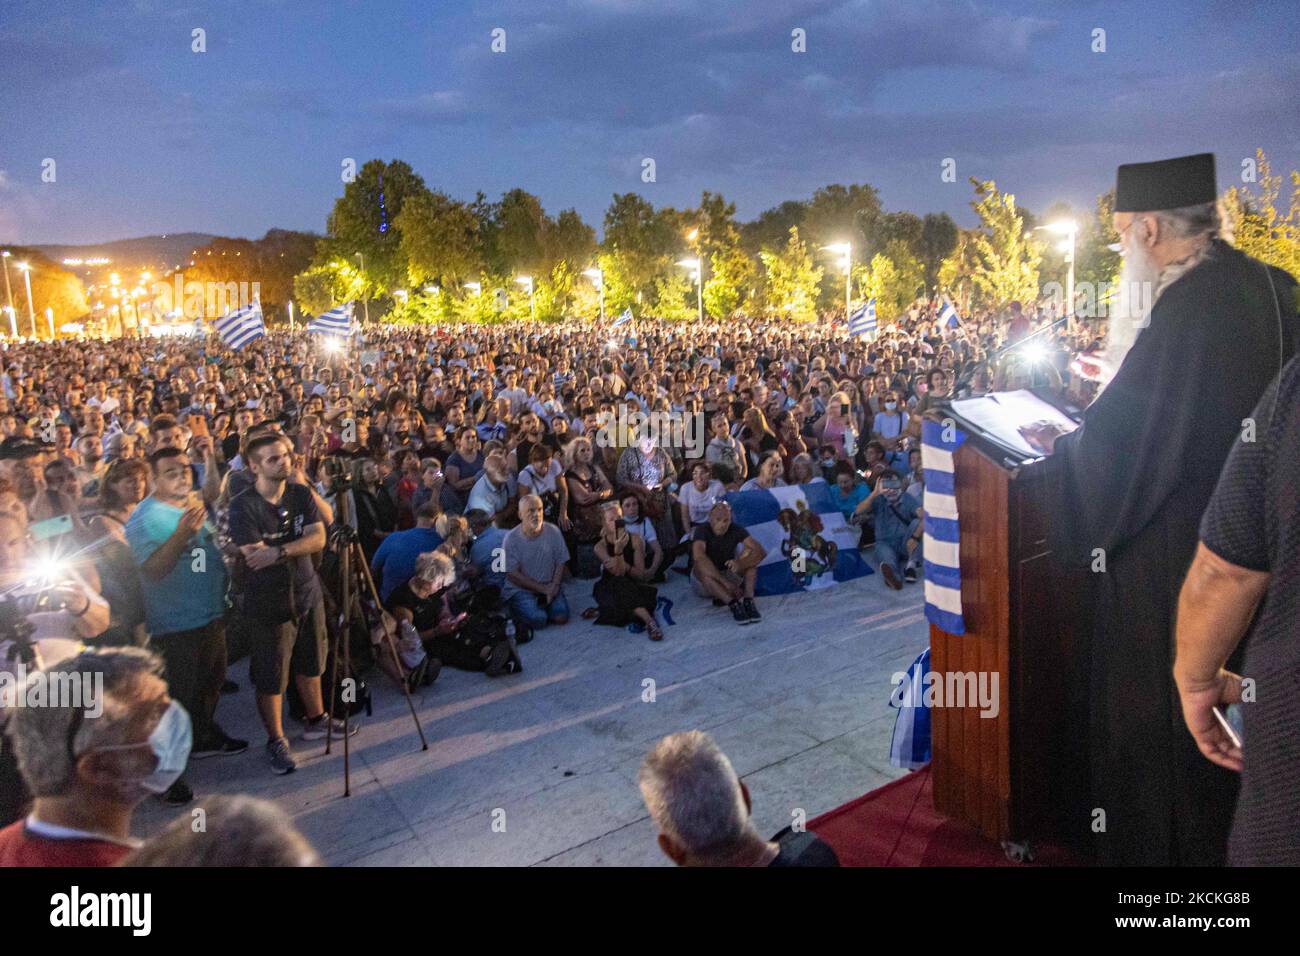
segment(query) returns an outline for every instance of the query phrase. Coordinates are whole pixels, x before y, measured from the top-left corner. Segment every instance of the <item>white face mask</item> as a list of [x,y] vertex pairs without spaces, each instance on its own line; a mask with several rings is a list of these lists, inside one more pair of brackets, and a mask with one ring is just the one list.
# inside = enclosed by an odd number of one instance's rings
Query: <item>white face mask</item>
[[146,742],[136,744],[116,745],[95,748],[100,752],[126,750],[149,746],[157,759],[156,765],[151,773],[137,781],[141,788],[153,794],[164,794],[183,773],[190,754],[192,743],[192,723],[189,715],[179,702],[173,700]]

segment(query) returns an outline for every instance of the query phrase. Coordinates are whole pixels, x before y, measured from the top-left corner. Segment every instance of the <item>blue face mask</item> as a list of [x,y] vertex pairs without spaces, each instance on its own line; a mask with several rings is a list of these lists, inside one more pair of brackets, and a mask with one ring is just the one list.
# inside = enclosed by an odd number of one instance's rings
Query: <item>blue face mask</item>
[[164,794],[181,776],[188,760],[192,744],[192,726],[189,714],[177,701],[173,700],[146,742],[137,744],[115,745],[95,749],[102,751],[126,750],[149,746],[157,760],[154,770],[147,776],[137,781],[141,788],[153,794]]

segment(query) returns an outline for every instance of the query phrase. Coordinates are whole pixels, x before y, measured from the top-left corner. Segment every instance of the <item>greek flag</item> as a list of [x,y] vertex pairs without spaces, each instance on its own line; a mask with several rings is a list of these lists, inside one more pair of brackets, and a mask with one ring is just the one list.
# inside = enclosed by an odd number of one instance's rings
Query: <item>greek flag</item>
[[945,295],[943,308],[941,310],[939,316],[940,323],[949,328],[957,328],[960,324],[960,320],[957,312],[954,306],[949,299]]
[[874,296],[855,312],[850,315],[848,322],[848,331],[851,336],[856,336],[877,330],[878,326],[876,314],[876,301]]
[[829,587],[839,582],[874,573],[857,549],[860,531],[847,523],[831,497],[829,485],[822,480],[807,484],[734,492],[724,498],[732,507],[733,519],[765,548],[766,556],[757,569],[756,594],[771,595]]
[[353,302],[348,302],[324,313],[312,319],[307,326],[307,331],[342,336],[352,335],[353,329]]
[[264,319],[259,300],[255,299],[250,305],[234,310],[215,320],[214,327],[224,345],[232,349],[239,350],[250,342],[265,335]]
[[931,760],[931,715],[925,701],[925,675],[929,672],[930,652],[929,647],[910,664],[903,681],[893,692],[890,703],[898,712],[891,740],[889,761],[892,766],[913,770],[918,769]]
[[617,328],[633,320],[633,316],[629,307],[624,310],[615,320],[612,324],[610,328]]
[[959,525],[955,494],[953,454],[967,437],[955,425],[926,420],[922,424],[922,460],[924,471],[924,534],[923,543],[924,565],[925,611],[928,620],[945,632],[957,635],[965,634],[962,611],[959,548]]

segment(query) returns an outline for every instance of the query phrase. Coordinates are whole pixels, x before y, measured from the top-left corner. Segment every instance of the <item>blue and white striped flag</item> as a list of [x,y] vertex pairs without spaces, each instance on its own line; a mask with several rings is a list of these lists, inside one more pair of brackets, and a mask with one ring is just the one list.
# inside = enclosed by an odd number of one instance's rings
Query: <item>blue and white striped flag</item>
[[615,320],[612,324],[610,328],[617,328],[633,320],[633,316],[629,307],[624,310]]
[[345,336],[352,334],[353,330],[353,316],[354,302],[349,302],[338,306],[312,319],[307,326],[307,331],[311,332]]
[[925,609],[927,619],[946,633],[958,635],[965,633],[961,599],[961,581],[959,553],[960,534],[955,492],[954,453],[967,437],[955,425],[926,420],[922,424],[922,462],[924,470],[924,534],[923,538]]
[[945,295],[943,308],[940,310],[939,318],[941,325],[945,325],[949,328],[957,328],[960,324],[960,320],[957,311],[949,298]]
[[848,322],[848,331],[851,336],[856,336],[877,330],[878,326],[876,311],[876,301],[874,297],[850,315]]
[[733,521],[742,527],[766,549],[766,556],[757,569],[756,594],[771,595],[830,587],[836,583],[875,573],[858,551],[859,527],[848,525],[831,496],[830,485],[823,480],[806,484],[733,492],[724,497],[732,508]]
[[244,308],[238,308],[215,320],[214,327],[224,345],[232,349],[239,350],[252,341],[265,335],[264,319],[259,300],[255,300]]
[[892,693],[890,703],[898,712],[891,740],[889,761],[892,766],[913,770],[918,769],[931,760],[931,715],[925,700],[925,676],[930,670],[930,649],[928,648],[909,666],[904,680]]

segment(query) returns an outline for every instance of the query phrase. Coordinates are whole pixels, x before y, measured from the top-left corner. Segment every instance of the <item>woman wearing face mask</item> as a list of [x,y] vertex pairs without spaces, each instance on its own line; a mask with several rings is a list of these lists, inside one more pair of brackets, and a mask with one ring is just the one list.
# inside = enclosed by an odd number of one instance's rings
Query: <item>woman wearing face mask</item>
[[883,410],[875,415],[872,430],[872,440],[880,442],[886,451],[887,458],[894,467],[905,467],[906,459],[900,452],[904,444],[903,440],[910,416],[900,406],[897,392],[890,388],[883,394]]

